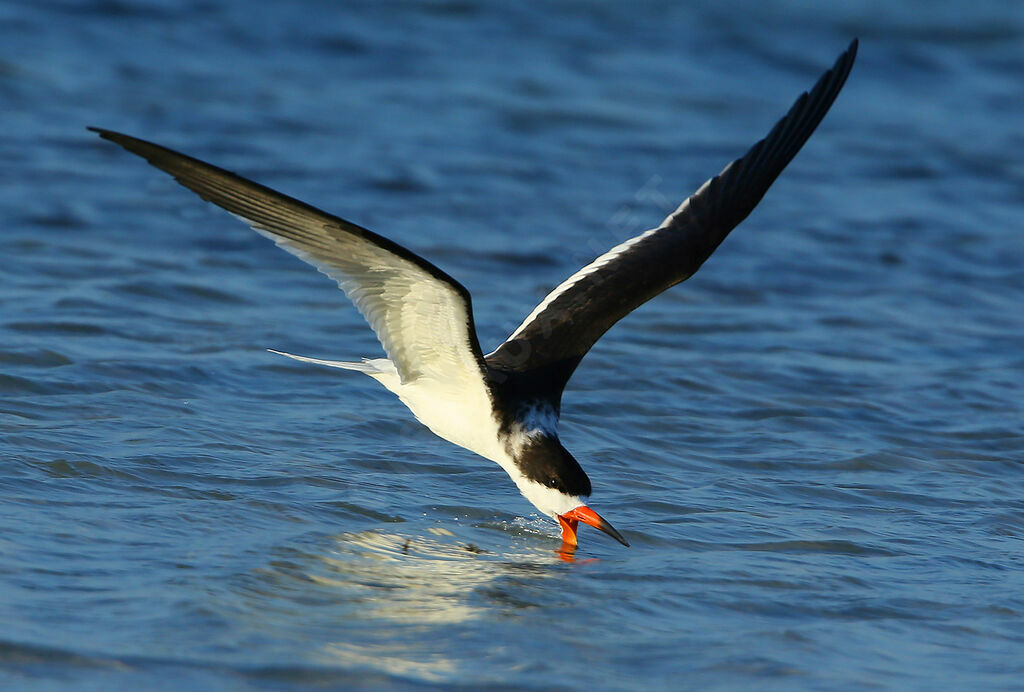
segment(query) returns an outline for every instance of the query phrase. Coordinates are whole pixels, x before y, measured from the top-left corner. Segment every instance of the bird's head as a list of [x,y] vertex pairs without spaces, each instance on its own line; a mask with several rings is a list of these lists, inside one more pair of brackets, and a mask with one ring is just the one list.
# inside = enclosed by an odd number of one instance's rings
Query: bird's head
[[628,542],[614,527],[586,505],[583,499],[591,494],[591,483],[586,474],[569,452],[561,445],[556,436],[533,436],[520,447],[515,459],[515,467],[511,474],[523,495],[541,511],[559,522],[562,532],[562,541],[566,545],[574,548],[577,544],[577,530],[580,522],[591,526],[611,536],[624,545],[629,546]]

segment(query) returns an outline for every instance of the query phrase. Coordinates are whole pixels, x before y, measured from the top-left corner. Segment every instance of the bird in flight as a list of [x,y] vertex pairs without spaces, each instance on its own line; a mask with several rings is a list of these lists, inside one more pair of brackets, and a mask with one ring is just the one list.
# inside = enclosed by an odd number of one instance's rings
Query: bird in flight
[[616,322],[656,295],[692,276],[735,226],[745,219],[821,122],[847,79],[858,49],[855,39],[809,92],[804,92],[765,137],[707,181],[657,227],[615,246],[555,287],[502,344],[485,356],[478,342],[469,292],[459,282],[427,260],[383,236],[228,171],[147,141],[102,128],[88,128],[173,176],[179,183],[245,221],[255,230],[335,280],[373,329],[387,356],[348,363],[276,352],[296,360],[365,373],[398,396],[418,420],[440,437],[499,464],[538,511],[560,522],[563,549],[575,549],[579,522],[590,525],[628,546],[626,538],[585,503],[592,491],[590,479],[559,439],[558,426],[562,391],[588,349]]

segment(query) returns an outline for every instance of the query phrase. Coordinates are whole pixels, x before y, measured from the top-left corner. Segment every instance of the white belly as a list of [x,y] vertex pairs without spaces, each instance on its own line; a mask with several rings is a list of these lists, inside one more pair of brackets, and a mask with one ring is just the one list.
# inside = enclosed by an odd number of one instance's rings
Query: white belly
[[396,372],[368,373],[396,395],[411,410],[415,417],[435,434],[448,441],[498,463],[507,471],[512,461],[498,435],[499,425],[493,412],[492,403],[486,386],[482,379],[474,374],[442,381],[422,377],[408,384],[401,384]]

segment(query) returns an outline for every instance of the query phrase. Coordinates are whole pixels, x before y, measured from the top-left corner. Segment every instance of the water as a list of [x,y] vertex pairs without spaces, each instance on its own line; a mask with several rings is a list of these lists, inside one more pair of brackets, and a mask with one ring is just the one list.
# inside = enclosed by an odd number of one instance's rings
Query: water
[[[1024,433],[1021,401],[1024,394],[1024,193],[1024,11],[1018,4],[982,0],[893,6],[864,0],[835,6],[793,0],[758,9],[739,3],[481,3],[73,2],[0,2],[0,257],[0,686],[11,688],[720,689],[1015,688],[1024,673]],[[340,359],[380,354],[371,332],[331,282],[83,127],[98,124],[159,141],[243,173],[385,234],[439,264],[472,290],[483,348],[496,345],[552,286],[607,247],[647,227],[764,133],[855,35],[862,39],[859,62],[831,114],[757,210],[692,280],[655,300],[611,330],[582,364],[564,399],[563,439],[594,480],[592,505],[631,539],[630,550],[586,529],[574,563],[558,559],[556,527],[516,495],[501,469],[433,437],[369,378],[285,361],[264,347]]]

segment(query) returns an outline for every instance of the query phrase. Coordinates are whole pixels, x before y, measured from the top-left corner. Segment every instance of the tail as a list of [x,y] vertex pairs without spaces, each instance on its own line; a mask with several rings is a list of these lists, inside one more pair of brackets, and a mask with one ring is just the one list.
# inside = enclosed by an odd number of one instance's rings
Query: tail
[[296,355],[272,349],[267,349],[269,352],[288,357],[299,361],[349,370],[359,371],[370,375],[379,374],[382,372],[379,361],[365,359],[360,362],[351,362],[327,360]]

